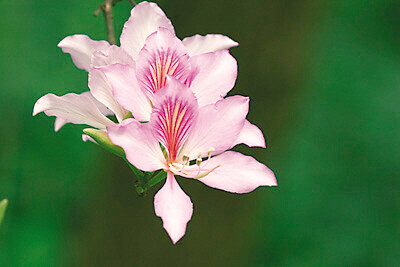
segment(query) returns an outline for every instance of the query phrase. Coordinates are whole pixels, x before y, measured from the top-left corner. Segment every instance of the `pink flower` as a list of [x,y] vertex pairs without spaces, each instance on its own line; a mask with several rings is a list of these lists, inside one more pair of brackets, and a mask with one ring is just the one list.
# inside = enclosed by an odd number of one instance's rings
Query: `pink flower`
[[[101,67],[117,63],[132,68],[140,64],[144,70],[143,60],[139,60],[138,56],[144,45],[147,38],[161,27],[175,36],[174,29],[170,21],[159,7],[154,3],[142,2],[132,9],[130,18],[125,24],[121,37],[121,47],[114,46],[105,41],[95,41],[84,35],[75,35],[67,37],[58,44],[64,52],[70,54],[75,65],[79,68],[89,72],[89,85],[90,91],[83,94],[69,94],[60,97],[52,94],[48,94],[40,98],[35,104],[33,115],[44,112],[49,116],[56,116],[55,131],[59,130],[65,123],[86,124],[96,128],[102,129],[115,124],[105,116],[114,114],[120,123],[127,113],[125,100],[120,103],[114,96],[110,83],[102,72],[97,69]],[[203,36],[197,35],[183,39],[182,43],[187,51],[191,56],[230,48],[239,45],[226,36],[214,34]],[[144,119],[139,116],[139,120]],[[147,113],[150,114],[150,108]]]
[[246,116],[248,112],[249,101],[248,97],[236,96],[228,97],[217,102],[199,107],[199,103],[194,93],[184,84],[170,76],[166,86],[156,91],[152,99],[153,109],[148,123],[140,123],[130,118],[117,126],[108,126],[107,129],[112,142],[123,148],[130,163],[143,171],[150,172],[162,169],[167,172],[167,179],[165,184],[155,196],[154,205],[156,215],[162,218],[164,227],[174,244],[185,234],[187,222],[191,219],[193,209],[191,200],[179,186],[173,174],[189,178],[196,179],[211,187],[235,193],[246,193],[255,189],[259,186],[276,186],[277,182],[272,171],[251,157],[243,155],[237,152],[229,151],[237,142],[238,137],[246,124]]

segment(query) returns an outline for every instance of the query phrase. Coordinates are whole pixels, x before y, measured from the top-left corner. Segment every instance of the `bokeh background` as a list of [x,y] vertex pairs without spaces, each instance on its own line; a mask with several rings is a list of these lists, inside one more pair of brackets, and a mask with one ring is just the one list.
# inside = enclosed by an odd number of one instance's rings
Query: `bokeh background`
[[[0,199],[9,198],[9,207],[0,230],[0,266],[205,266],[371,266],[400,266],[400,133],[400,2],[387,0],[318,1],[306,0],[240,0],[200,1],[164,0],[158,2],[173,23],[180,38],[198,33],[224,33],[241,44],[231,52],[239,61],[239,77],[232,93],[251,96],[251,110],[248,117],[262,129],[269,145],[266,149],[250,149],[242,145],[237,150],[252,155],[269,166],[276,174],[279,184],[278,188],[260,188],[251,194],[237,195],[213,189],[195,181],[178,180],[182,187],[190,196],[194,204],[194,213],[185,237],[174,247],[153,210],[153,196],[161,184],[142,199],[135,193],[133,174],[122,160],[92,144],[81,142],[81,130],[84,126],[68,125],[56,134],[53,130],[53,119],[43,115],[31,116],[34,101],[50,91],[59,95],[87,90],[87,73],[76,68],[70,58],[55,46],[63,37],[81,32],[99,40],[106,37],[103,18],[91,15],[101,0],[24,0],[14,1],[0,0]],[[116,30],[119,34],[131,8],[127,1],[118,4],[114,9]]]

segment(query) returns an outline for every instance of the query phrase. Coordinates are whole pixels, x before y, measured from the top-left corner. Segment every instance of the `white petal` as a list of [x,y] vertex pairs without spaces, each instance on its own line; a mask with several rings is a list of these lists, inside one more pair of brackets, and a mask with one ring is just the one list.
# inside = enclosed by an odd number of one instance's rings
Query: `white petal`
[[101,129],[114,124],[112,121],[102,114],[93,99],[87,95],[83,94],[79,95],[70,93],[60,97],[53,94],[48,94],[40,98],[35,104],[33,112],[33,116],[43,111],[48,116],[55,116],[72,123],[77,124],[86,124]]
[[121,46],[124,49],[131,55],[135,61],[139,52],[142,48],[144,44],[147,37],[154,32],[160,27],[166,28],[175,34],[174,29],[170,21],[156,3],[150,3],[144,1],[137,5],[132,9],[130,18],[125,24],[120,38]]
[[190,199],[180,187],[174,177],[172,173],[168,172],[167,178],[165,184],[157,193],[154,198],[154,204],[155,212],[157,216],[162,218],[164,228],[167,232],[171,239],[174,244],[181,239],[184,235],[186,231],[186,227],[192,216],[193,212],[193,205]]
[[246,119],[244,126],[239,135],[234,145],[242,143],[248,145],[250,147],[261,147],[266,148],[265,141],[262,131],[256,126],[252,124],[248,121]]
[[85,35],[78,34],[76,35],[68,36],[61,41],[58,45],[58,47],[62,48],[63,52],[71,54],[72,59],[75,65],[79,68],[84,70],[89,71],[90,67],[92,54],[96,51],[103,51],[107,49],[110,45],[107,41],[96,41],[91,39]]
[[204,36],[196,34],[196,35],[189,37],[184,38],[182,41],[187,49],[190,56],[193,56],[205,53],[218,51],[219,50],[230,49],[230,48],[238,46],[239,44],[228,37],[223,35],[217,34],[208,34]]

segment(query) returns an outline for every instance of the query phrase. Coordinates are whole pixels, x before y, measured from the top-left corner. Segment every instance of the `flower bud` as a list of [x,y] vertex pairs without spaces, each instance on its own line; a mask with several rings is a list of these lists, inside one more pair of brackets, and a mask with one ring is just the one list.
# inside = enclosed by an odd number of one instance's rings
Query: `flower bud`
[[84,133],[89,136],[96,141],[96,143],[105,149],[120,157],[125,157],[125,153],[123,149],[120,147],[112,143],[108,136],[107,132],[100,130],[92,128],[87,128],[83,130]]

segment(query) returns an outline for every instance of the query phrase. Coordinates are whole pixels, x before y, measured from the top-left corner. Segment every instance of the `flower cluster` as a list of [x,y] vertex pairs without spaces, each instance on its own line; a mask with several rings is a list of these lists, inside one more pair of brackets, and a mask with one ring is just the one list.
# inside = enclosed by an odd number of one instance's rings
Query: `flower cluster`
[[[180,40],[175,34],[173,26],[162,10],[154,3],[142,2],[132,9],[130,18],[125,24],[120,41],[121,47],[111,45],[105,41],[95,41],[84,35],[75,35],[67,37],[58,44],[65,52],[71,54],[72,59],[77,67],[88,71],[90,91],[80,94],[71,93],[60,97],[52,94],[45,95],[36,102],[33,115],[42,112],[49,116],[56,116],[55,131],[59,130],[65,123],[86,124],[99,129],[112,142],[112,146],[117,146],[123,148],[123,156],[136,168],[146,173],[154,172],[159,170],[166,175],[165,185],[154,196],[154,206],[156,215],[162,218],[163,226],[175,244],[185,233],[187,224],[193,214],[193,205],[190,199],[179,186],[174,175],[197,180],[211,187],[235,193],[247,193],[260,186],[277,186],[273,172],[250,156],[228,150],[241,143],[251,146],[265,147],[263,133],[246,119],[249,107],[249,97],[237,96],[225,97],[235,84],[237,73],[237,62],[227,50],[239,44],[229,38],[220,34],[197,35]],[[109,115],[115,115],[116,122],[110,119]],[[84,140],[91,138],[84,135]]]

